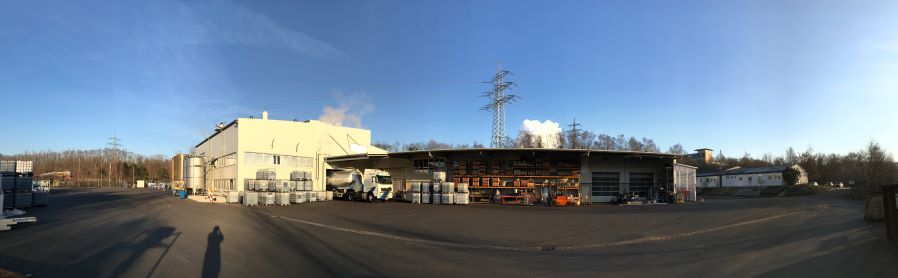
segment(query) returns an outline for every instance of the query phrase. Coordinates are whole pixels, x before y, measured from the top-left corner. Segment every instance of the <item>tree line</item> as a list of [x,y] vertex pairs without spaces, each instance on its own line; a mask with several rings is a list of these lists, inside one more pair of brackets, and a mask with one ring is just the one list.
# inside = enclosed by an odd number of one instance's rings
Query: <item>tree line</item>
[[[659,149],[653,139],[645,138],[628,137],[622,134],[615,136],[604,134],[597,134],[587,130],[564,130],[551,136],[558,143],[552,146],[543,141],[544,136],[539,136],[527,131],[521,130],[516,138],[506,137],[506,145],[515,148],[547,148],[551,147],[559,149],[588,149],[649,152],[659,152]],[[471,144],[454,144],[430,140],[425,142],[407,143],[403,144],[399,142],[391,143],[377,142],[372,145],[392,152],[401,151],[451,149],[483,148],[484,145],[475,141]]]
[[35,176],[46,173],[69,171],[72,178],[66,181],[67,186],[120,186],[124,183],[139,180],[166,182],[170,181],[170,170],[171,160],[161,155],[146,156],[124,150],[108,149],[97,149],[95,150],[77,150],[29,152],[13,155],[0,155],[0,160],[10,160],[33,161],[33,172]]
[[[711,162],[707,163],[703,160],[694,159],[685,155],[678,163],[699,167],[699,172],[718,171],[738,166],[745,168],[760,167],[780,165],[799,165],[807,172],[809,182],[815,182],[822,184],[831,182],[836,183],[842,182],[847,186],[852,186],[852,196],[865,196],[879,191],[878,186],[898,182],[898,165],[891,154],[886,151],[878,142],[871,141],[862,149],[844,154],[816,152],[811,146],[800,153],[790,146],[783,155],[775,156],[769,153],[764,154],[757,159],[747,152],[738,157],[728,157],[719,152]],[[668,153],[686,154],[681,144],[676,144],[668,149]]]

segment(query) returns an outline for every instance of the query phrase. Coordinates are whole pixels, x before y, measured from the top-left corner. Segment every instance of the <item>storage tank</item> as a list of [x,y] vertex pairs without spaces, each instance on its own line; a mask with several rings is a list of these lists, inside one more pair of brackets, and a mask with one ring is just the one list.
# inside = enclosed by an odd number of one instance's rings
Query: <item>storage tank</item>
[[355,170],[345,170],[341,171],[337,171],[329,172],[327,178],[327,186],[341,187],[346,186],[353,183],[353,175],[359,175],[360,173]]
[[188,156],[185,154],[178,154],[172,157],[171,166],[171,181],[172,185],[176,185],[179,182],[184,182],[184,177],[183,173],[184,169],[184,161]]
[[199,157],[188,157],[184,159],[184,168],[183,172],[184,178],[184,184],[185,188],[192,189],[204,189],[204,166],[203,159]]

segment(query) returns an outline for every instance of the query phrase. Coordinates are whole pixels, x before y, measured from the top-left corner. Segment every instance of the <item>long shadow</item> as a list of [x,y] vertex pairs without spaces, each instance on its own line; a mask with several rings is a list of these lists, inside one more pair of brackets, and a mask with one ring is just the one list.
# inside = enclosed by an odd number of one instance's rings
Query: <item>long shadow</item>
[[126,259],[117,265],[110,275],[110,277],[120,277],[133,266],[133,264],[149,250],[158,247],[167,247],[162,242],[166,239],[174,235],[175,228],[170,227],[161,227],[144,232],[145,236],[141,241],[133,244],[129,243],[121,244],[117,244],[103,251],[99,252],[93,261],[99,263],[107,260],[102,258],[109,258],[116,253],[122,250],[130,251]]
[[207,245],[204,258],[201,277],[219,277],[221,266],[221,245],[224,240],[224,237],[219,226],[215,226],[211,232],[207,235]]

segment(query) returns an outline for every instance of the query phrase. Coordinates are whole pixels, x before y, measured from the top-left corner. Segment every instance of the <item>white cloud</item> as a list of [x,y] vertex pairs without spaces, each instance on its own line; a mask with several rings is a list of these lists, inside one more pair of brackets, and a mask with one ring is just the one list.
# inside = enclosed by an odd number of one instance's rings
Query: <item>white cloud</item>
[[557,135],[562,132],[559,123],[548,120],[541,122],[537,120],[524,119],[521,130],[528,132],[534,136],[534,138],[540,138],[545,148],[556,148],[559,144]]
[[319,118],[320,121],[339,126],[346,126],[360,128],[362,127],[362,117],[367,114],[373,112],[374,108],[373,100],[364,92],[359,92],[347,95],[340,92],[336,92],[332,94],[334,98],[338,103],[337,107],[331,106],[324,107],[322,114]]

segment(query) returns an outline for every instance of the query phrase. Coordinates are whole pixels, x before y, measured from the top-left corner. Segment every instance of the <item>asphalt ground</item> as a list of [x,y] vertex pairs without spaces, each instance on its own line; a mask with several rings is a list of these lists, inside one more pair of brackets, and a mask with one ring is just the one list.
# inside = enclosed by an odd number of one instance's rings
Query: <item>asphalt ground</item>
[[39,223],[16,226],[12,231],[0,232],[0,268],[41,277],[260,277],[331,276],[456,277],[464,275],[484,276],[571,277],[594,276],[733,277],[898,277],[898,247],[886,241],[884,224],[863,221],[863,202],[849,199],[845,189],[814,196],[740,199],[710,199],[701,204],[634,206],[597,205],[561,208],[487,205],[447,206],[386,202],[370,203],[335,201],[284,206],[246,207],[234,204],[209,204],[177,199],[166,192],[112,189],[73,189],[53,191],[48,207],[30,209],[28,215],[38,217]]

